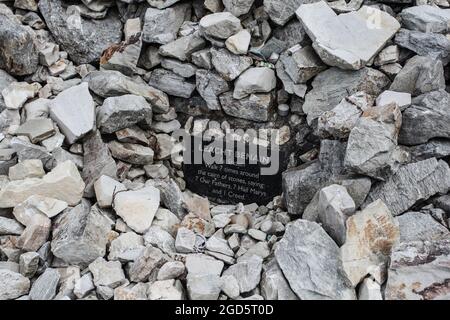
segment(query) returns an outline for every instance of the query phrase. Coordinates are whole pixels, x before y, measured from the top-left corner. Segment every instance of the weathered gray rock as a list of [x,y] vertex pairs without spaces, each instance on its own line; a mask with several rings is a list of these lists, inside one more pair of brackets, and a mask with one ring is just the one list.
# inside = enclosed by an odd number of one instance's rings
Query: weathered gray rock
[[15,132],[16,135],[24,135],[28,137],[32,143],[37,143],[50,137],[54,135],[55,133],[53,122],[51,119],[42,118],[38,119],[31,119],[22,124]]
[[47,25],[53,36],[56,40],[67,52],[72,60],[77,64],[89,63],[98,61],[103,51],[115,43],[120,42],[122,34],[122,24],[114,11],[110,11],[104,19],[87,19],[74,12],[70,16],[63,7],[61,2],[57,1],[45,0],[39,2],[39,9],[44,18]]
[[400,230],[400,242],[423,241],[432,241],[446,239],[450,239],[450,233],[448,229],[442,225],[429,215],[419,212],[408,212],[396,218],[398,222]]
[[448,280],[450,276],[450,271],[448,264],[450,257],[450,240],[441,240],[437,241],[419,241],[403,243],[393,249],[390,263],[385,293],[385,300],[444,300],[449,298],[449,291]]
[[151,187],[147,187],[136,191],[126,191],[118,193],[114,198],[114,208],[117,214],[124,219],[128,226],[138,233],[145,233],[151,225],[155,214],[159,206],[160,200],[160,193],[158,189]]
[[291,18],[295,16],[295,13],[302,3],[312,3],[318,0],[289,0],[282,2],[275,0],[264,0],[264,8],[267,13],[272,21],[278,25],[284,26]]
[[445,35],[441,34],[427,32],[425,33],[417,31],[413,31],[405,29],[400,29],[400,31],[396,34],[395,39],[395,43],[402,47],[403,47],[415,52],[417,54],[423,56],[427,56],[433,59],[442,61],[444,65],[448,64],[450,61],[450,40]]
[[97,201],[98,205],[102,208],[112,207],[113,199],[118,192],[126,191],[126,187],[121,183],[117,181],[106,175],[102,175],[94,184],[94,188]]
[[345,156],[345,167],[354,172],[367,175],[373,177],[383,177],[393,164],[394,160],[394,154],[396,150],[398,136],[402,123],[402,118],[400,109],[394,103],[386,106],[370,108],[365,111],[350,133]]
[[254,2],[254,0],[223,0],[223,4],[227,11],[231,12],[234,16],[239,17],[239,16],[247,14],[250,10]]
[[245,293],[250,291],[254,289],[259,284],[261,277],[262,265],[263,259],[256,255],[249,256],[240,258],[237,263],[231,266],[226,270],[223,273],[224,276],[233,276],[238,281],[239,287],[241,293]]
[[153,300],[185,300],[185,295],[183,286],[179,280],[168,279],[170,280],[155,281],[151,284],[148,289],[147,293],[148,299]]
[[379,106],[384,106],[389,104],[394,103],[398,105],[401,111],[403,111],[411,105],[411,94],[409,93],[386,90],[381,95],[380,94],[376,100],[376,105]]
[[292,289],[300,299],[304,300],[317,299],[355,299],[355,293],[351,286],[350,282],[347,278],[343,267],[338,246],[317,223],[301,220],[298,220],[288,225],[284,236],[275,249],[275,256],[278,263]]
[[93,283],[92,275],[89,273],[87,273],[75,282],[73,291],[75,296],[80,299],[84,298],[88,294],[95,289],[95,287]]
[[147,181],[146,185],[152,186],[160,190],[161,196],[161,201],[164,205],[167,208],[179,218],[182,219],[186,215],[186,211],[183,205],[184,201],[183,199],[183,195],[177,183],[172,179],[167,180],[161,179],[153,179]]
[[184,21],[189,19],[191,15],[191,6],[185,2],[184,4],[180,4],[164,9],[148,8],[145,13],[143,31],[143,41],[149,43],[166,44],[175,40],[178,32]]
[[198,70],[196,73],[196,88],[200,95],[205,101],[207,105],[209,110],[220,110],[221,106],[219,100],[219,96],[224,93],[230,90],[230,86],[228,82],[224,80],[221,76],[216,73],[206,70]]
[[29,196],[36,195],[40,195],[53,198],[67,202],[70,205],[75,205],[79,203],[81,199],[85,184],[81,178],[75,165],[71,161],[66,161],[56,167],[41,179],[33,178],[22,180],[12,181],[0,190],[0,207],[4,208],[13,207],[26,200]]
[[274,108],[274,98],[272,94],[252,94],[246,98],[240,99],[235,99],[232,92],[228,92],[223,94],[219,97],[222,108],[225,113],[231,116],[248,120],[259,122],[265,122],[269,120]]
[[[344,69],[358,70],[362,68],[372,60],[375,56],[394,35],[399,30],[400,26],[399,22],[393,17],[385,12],[373,7],[364,6],[357,11],[338,15],[337,16],[324,0],[311,4],[304,4],[299,7],[297,11],[297,16],[305,28],[306,32],[313,41],[313,47],[322,60],[327,64],[331,66],[337,66]],[[372,18],[376,15],[377,21]],[[360,43],[365,43],[362,48]]]
[[[283,27],[279,27],[273,30],[272,37],[268,39],[259,52],[268,60],[273,54],[279,54],[283,53],[287,49],[299,44],[299,45],[303,46],[307,45],[310,41],[306,34],[302,24],[296,19],[293,19]],[[293,10],[294,12],[298,7]]]
[[130,127],[142,121],[150,125],[152,116],[152,110],[151,106],[143,97],[134,95],[125,95],[117,97],[112,97],[105,99],[104,104],[97,109],[97,125],[100,129],[102,133],[113,133],[122,129]]
[[218,73],[227,81],[233,81],[238,77],[253,64],[253,59],[249,57],[245,56],[239,56],[232,53],[226,49],[221,49],[211,48],[211,60],[212,64]]
[[93,276],[93,282],[97,288],[101,286],[108,287],[113,289],[122,285],[126,283],[126,279],[120,261],[107,261],[101,257],[96,259],[96,260],[89,264],[89,269]]
[[161,60],[161,66],[165,69],[169,70],[178,75],[185,78],[189,78],[195,75],[197,70],[196,66],[192,64],[188,63],[184,63],[179,61],[175,59],[171,59],[165,58]]
[[420,161],[425,160],[431,158],[435,158],[440,159],[450,155],[450,141],[443,139],[434,139],[426,143],[415,146],[408,149],[409,152],[413,161]]
[[221,291],[222,282],[221,278],[217,275],[209,274],[203,275],[196,275],[188,276],[187,281],[187,289],[188,295],[191,300],[217,300]]
[[3,217],[0,217],[0,235],[21,235],[24,230],[23,226],[19,223],[16,220]]
[[175,279],[184,274],[185,270],[185,267],[183,263],[179,261],[169,261],[162,266],[159,271],[157,277],[158,280],[164,280]]
[[39,254],[36,252],[27,252],[20,255],[19,262],[20,273],[24,276],[28,278],[32,278],[35,274],[38,269],[39,262],[40,258]]
[[429,57],[415,56],[413,58],[409,59],[398,75],[395,78],[389,89],[393,91],[411,93],[412,96],[417,96],[432,91],[436,91],[441,89],[445,89],[445,82],[443,66],[441,61],[433,59]]
[[199,24],[200,32],[206,36],[219,39],[226,39],[240,31],[242,28],[240,20],[233,15],[232,13],[228,12],[222,12],[218,13],[207,15],[200,20]]
[[83,200],[81,204],[59,215],[55,221],[54,226],[51,245],[51,249],[54,255],[67,263],[82,266],[86,266],[97,258],[105,255],[106,251],[106,245],[108,241],[108,234],[111,229],[112,222],[95,206],[91,208],[87,201]]
[[[0,69],[0,93],[12,83],[17,81],[15,79],[5,71]],[[7,107],[6,106],[3,96],[4,95],[0,95],[0,110],[2,110]]]
[[425,200],[438,193],[446,194],[450,186],[450,169],[446,163],[433,158],[427,160],[402,166],[398,171],[389,177],[386,181],[376,184],[371,190],[367,198],[363,207],[378,199],[382,200],[390,210],[394,216],[400,215],[420,200]]
[[235,86],[233,96],[236,99],[243,99],[251,94],[260,93],[267,93],[272,91],[276,86],[276,76],[274,70],[266,67],[259,67],[255,68],[251,68],[241,74],[235,83]]
[[4,269],[0,269],[0,300],[8,300],[15,299],[28,293],[30,286],[30,280],[19,273]]
[[292,290],[289,285],[280,268],[277,263],[276,259],[271,259],[270,261],[263,265],[263,271],[261,279],[261,293],[266,300],[298,300],[298,298]]
[[163,9],[171,6],[176,3],[180,1],[181,0],[147,0],[148,4],[153,7],[155,7],[159,9]]
[[33,284],[29,293],[30,300],[52,300],[56,294],[56,290],[60,280],[60,274],[57,269],[47,268],[43,274],[39,276],[39,277]]
[[204,38],[199,35],[197,31],[195,33],[185,36],[181,37],[176,40],[164,45],[159,48],[159,54],[166,57],[174,58],[178,59],[182,61],[186,61],[190,58],[193,53],[200,50],[204,48],[206,44]]
[[21,108],[29,99],[34,97],[38,92],[41,87],[39,84],[35,83],[29,84],[26,82],[12,82],[1,91],[5,104],[8,109],[16,110]]
[[165,264],[170,259],[160,250],[149,245],[134,262],[130,264],[129,274],[130,280],[134,282],[143,282],[148,281],[149,277],[156,278],[159,268]]
[[167,254],[171,256],[176,253],[175,244],[175,240],[170,232],[155,224],[153,224],[144,235],[145,245],[150,245],[155,247],[159,249]]
[[300,49],[291,54],[283,54],[280,58],[284,66],[287,73],[290,77],[294,83],[298,84],[307,82],[307,81],[326,69],[326,67],[317,55],[311,46],[307,46]]
[[28,28],[24,27],[21,23],[13,14],[9,8],[2,4],[0,8],[0,24],[2,27],[0,31],[0,69],[3,69],[9,73],[20,76],[32,74],[38,69],[38,51],[34,33]]
[[117,141],[111,141],[108,145],[110,151],[113,157],[120,160],[133,164],[138,165],[143,165],[152,164],[154,156],[154,152],[151,148],[143,146],[138,144],[126,143],[121,143]]
[[195,84],[188,81],[171,71],[163,69],[156,69],[152,71],[149,81],[149,85],[158,89],[170,95],[179,97],[188,98],[190,97],[195,89]]
[[450,31],[450,27],[448,23],[450,19],[450,10],[446,9],[442,9],[438,7],[429,5],[419,5],[414,7],[405,8],[399,15],[402,23],[406,28],[410,30],[414,30],[423,32],[442,33],[444,34]]
[[194,232],[189,229],[182,227],[178,229],[178,230],[175,242],[175,247],[178,253],[193,253],[196,241],[196,236]]
[[50,111],[50,115],[57,124],[66,138],[69,144],[72,144],[94,129],[95,123],[95,107],[93,99],[89,92],[87,83],[83,83],[79,85],[72,87],[62,92],[51,102],[49,107]]
[[354,288],[369,274],[375,273],[380,268],[384,274],[392,247],[399,241],[399,230],[398,223],[392,215],[388,207],[382,201],[378,200],[369,205],[363,210],[358,212],[347,220],[347,229],[346,242],[341,248],[341,255],[345,271]]
[[225,44],[228,50],[235,54],[242,55],[240,54],[244,55],[247,54],[251,39],[251,35],[249,31],[245,30],[243,30],[230,37],[226,40]]
[[338,185],[332,185],[322,189],[319,194],[319,219],[324,229],[340,247],[345,242],[346,236],[346,220],[355,213],[355,203],[348,193],[345,187]]
[[108,70],[110,71],[95,71],[88,74],[83,80],[89,83],[89,89],[98,95],[105,98],[119,96],[127,94],[131,94],[144,97],[152,106],[154,111],[158,113],[163,113],[169,111],[169,103],[167,95],[161,91],[148,85],[143,81],[130,78],[117,71]]
[[305,101],[303,105],[303,110],[307,115],[308,124],[310,124],[324,112],[333,109],[343,99],[357,92],[363,91],[367,94],[375,97],[379,95],[385,87],[389,85],[389,79],[382,73],[376,70],[369,68],[364,68],[355,72],[347,71],[336,68],[331,68],[316,76],[312,83],[313,89],[306,94]]
[[403,122],[400,133],[399,140],[400,143],[406,145],[418,145],[426,142],[433,138],[449,138],[450,136],[448,124],[450,120],[450,94],[443,90],[426,93],[413,99],[412,105],[404,111],[402,116]]

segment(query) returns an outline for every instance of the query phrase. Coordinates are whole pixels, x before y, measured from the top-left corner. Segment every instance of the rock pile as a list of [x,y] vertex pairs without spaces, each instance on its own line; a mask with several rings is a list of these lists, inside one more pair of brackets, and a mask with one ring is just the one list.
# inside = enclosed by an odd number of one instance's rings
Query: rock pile
[[[83,0],[77,4],[63,0],[0,1],[0,299],[43,300],[252,299],[351,299],[370,300],[393,299],[450,299],[450,2],[446,0],[389,1],[257,0]],[[194,132],[235,128],[278,128],[282,133],[280,140],[293,142],[279,195],[266,205],[242,203],[218,204],[188,190],[181,160],[172,156],[175,145],[170,135],[182,127]]]

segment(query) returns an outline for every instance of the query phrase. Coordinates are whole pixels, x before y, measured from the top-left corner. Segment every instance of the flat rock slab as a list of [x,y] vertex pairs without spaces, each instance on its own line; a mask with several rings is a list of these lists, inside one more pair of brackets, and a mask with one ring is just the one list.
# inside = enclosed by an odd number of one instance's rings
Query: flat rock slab
[[[364,6],[357,11],[339,15],[336,15],[326,2],[322,1],[312,4],[302,4],[297,11],[297,15],[299,19],[303,24],[307,33],[313,41],[313,47],[324,62],[329,65],[336,66],[345,69],[357,70],[363,68],[384,46],[395,34],[400,28],[399,22],[387,13],[371,7]],[[373,18],[375,15],[377,19]]]

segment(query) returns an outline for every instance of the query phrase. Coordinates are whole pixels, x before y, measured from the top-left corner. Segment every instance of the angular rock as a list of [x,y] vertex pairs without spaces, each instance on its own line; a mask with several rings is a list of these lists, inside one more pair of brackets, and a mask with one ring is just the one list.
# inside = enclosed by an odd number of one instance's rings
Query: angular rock
[[114,198],[114,208],[117,214],[124,219],[128,226],[138,233],[145,233],[151,225],[160,203],[160,193],[158,189],[149,186],[136,191],[129,191],[119,192]]
[[79,85],[69,88],[58,95],[50,104],[49,108],[51,117],[58,125],[62,132],[66,137],[69,144],[72,144],[94,129],[95,123],[95,107],[93,99],[89,92],[87,83],[83,83]]
[[19,223],[16,220],[3,217],[0,217],[0,236],[7,235],[21,235],[24,230],[23,226]]
[[240,31],[242,28],[240,20],[233,15],[232,13],[228,12],[222,12],[218,13],[207,15],[200,20],[199,24],[200,32],[206,36],[219,39],[226,39]]
[[319,194],[319,218],[323,228],[333,239],[340,246],[345,243],[346,233],[346,220],[355,213],[355,203],[348,193],[345,187],[338,185],[331,185],[321,190]]
[[30,300],[52,300],[56,294],[56,290],[60,280],[60,276],[59,272],[55,269],[47,268],[43,274],[39,276],[39,277],[33,284],[29,293]]
[[223,276],[233,276],[238,282],[241,293],[245,293],[250,291],[254,289],[259,283],[261,278],[262,264],[262,258],[256,255],[252,255],[247,257],[239,259],[237,264],[231,266],[223,272]]
[[145,13],[143,31],[143,41],[149,43],[166,44],[175,40],[178,32],[184,21],[189,19],[191,15],[190,5],[183,3],[185,4],[180,4],[164,9],[148,8]]
[[191,83],[187,81],[182,77],[176,74],[171,71],[163,69],[157,69],[152,71],[149,81],[149,85],[150,85],[170,95],[186,98],[190,98],[195,88],[195,84]]
[[282,26],[286,24],[291,18],[295,16],[296,10],[304,3],[312,3],[318,0],[289,0],[281,2],[276,0],[264,0],[264,8],[267,13],[272,21],[278,25]]
[[134,282],[146,282],[149,278],[154,276],[156,279],[157,272],[161,266],[165,264],[170,259],[165,255],[160,250],[151,246],[148,246],[134,262],[130,264],[129,274],[130,280]]
[[155,225],[152,225],[145,234],[144,237],[145,245],[150,245],[156,247],[171,256],[176,253],[175,245],[175,241],[174,237],[170,233],[159,226]]
[[375,178],[382,177],[393,163],[393,154],[396,150],[398,134],[402,125],[402,121],[401,112],[397,105],[392,104],[382,107],[377,107],[371,108],[365,111],[352,130],[349,137],[345,158],[345,167],[354,172],[364,174]]
[[80,299],[84,298],[88,294],[95,289],[95,287],[93,283],[92,274],[88,273],[84,275],[75,283],[73,292],[76,297]]
[[440,240],[438,241],[419,241],[403,243],[393,249],[390,263],[385,293],[385,300],[444,300],[449,298],[449,289],[448,280],[450,277],[450,271],[448,264],[450,257],[450,240]]
[[54,224],[53,235],[51,246],[52,253],[57,257],[69,264],[75,265],[86,266],[97,258],[105,255],[106,251],[106,245],[108,242],[108,234],[111,229],[111,221],[95,206],[91,208],[88,202],[85,199],[81,204],[59,215]]
[[126,190],[126,187],[121,183],[103,174],[94,184],[94,188],[97,201],[98,205],[102,208],[111,207],[114,198],[117,193],[121,192]]
[[221,49],[211,48],[211,60],[212,64],[218,73],[227,81],[233,81],[238,77],[253,64],[253,59],[249,57],[245,56],[241,56],[235,55],[226,49]]
[[221,291],[222,282],[221,278],[217,275],[209,274],[200,275],[188,276],[187,281],[187,290],[189,299],[194,300],[217,300]]
[[30,280],[19,273],[4,269],[0,269],[0,300],[10,300],[15,299],[28,293],[30,286]]
[[272,69],[265,67],[258,67],[256,68],[252,68],[242,73],[239,77],[235,83],[235,87],[233,95],[234,99],[242,99],[246,97],[251,94],[260,93],[267,93],[275,89],[276,85],[276,77],[275,73]]
[[327,68],[320,59],[315,52],[311,46],[307,46],[295,51],[295,52],[290,55],[288,54],[283,54],[280,59],[284,65],[286,72],[290,77],[295,84],[304,83],[326,69]]
[[298,298],[292,290],[282,272],[275,259],[271,259],[267,264],[263,265],[263,271],[261,279],[261,293],[266,300],[298,300]]
[[221,76],[213,72],[205,70],[198,70],[196,73],[196,88],[200,95],[205,101],[207,105],[209,110],[220,110],[221,106],[219,100],[219,96],[224,93],[230,90],[230,86],[228,82],[224,80]]
[[175,247],[178,253],[193,253],[196,242],[196,236],[194,232],[186,228],[182,227],[178,229],[178,230],[175,242]]
[[416,145],[425,143],[434,138],[450,138],[448,123],[450,119],[450,94],[443,90],[426,93],[413,99],[412,105],[403,112],[403,122],[400,133],[399,140],[400,143],[406,145]]
[[345,274],[342,263],[338,246],[317,223],[301,220],[297,220],[288,225],[284,236],[275,249],[275,257],[289,284],[292,289],[299,298],[303,300],[320,299],[338,299],[342,300],[355,299],[355,293],[350,283]]
[[27,252],[20,255],[19,262],[20,273],[24,276],[28,278],[32,278],[35,274],[38,268],[40,257],[38,253],[34,252]]
[[166,57],[175,58],[184,61],[189,60],[191,56],[194,52],[198,51],[204,48],[207,42],[196,32],[187,36],[181,37],[174,41],[164,45],[159,48],[159,54]]
[[183,286],[179,280],[168,279],[170,280],[156,281],[149,286],[148,291],[148,299],[153,300],[184,300],[185,296]]
[[[322,60],[327,64],[331,66],[336,66],[345,69],[358,70],[362,68],[372,60],[375,56],[394,35],[400,28],[399,22],[393,17],[385,12],[373,7],[364,6],[357,11],[336,15],[326,2],[321,1],[311,4],[304,4],[299,7],[297,11],[297,16],[305,28],[306,32],[313,41],[313,47]],[[377,20],[375,22],[373,16],[377,16]],[[360,43],[365,43],[362,48]]]
[[219,97],[222,108],[225,113],[231,116],[248,120],[259,122],[264,122],[269,121],[271,113],[273,113],[274,99],[272,94],[251,94],[249,97],[241,99],[235,99],[232,92],[228,92],[223,94]]
[[242,53],[243,55],[247,54],[251,39],[251,35],[248,30],[243,30],[230,37],[226,40],[225,44],[228,50],[235,54],[241,55]]
[[98,95],[105,98],[119,96],[127,94],[131,94],[144,97],[152,106],[153,111],[160,113],[168,112],[169,108],[169,102],[166,94],[155,88],[151,87],[141,80],[137,80],[133,78],[128,77],[117,71],[110,70],[106,71],[94,71],[89,73],[83,80],[89,83],[89,89]]
[[439,223],[433,218],[430,215],[418,212],[408,212],[396,218],[398,222],[400,230],[400,242],[423,241],[432,241],[446,239],[450,239],[450,233],[448,229]]
[[427,160],[402,166],[398,171],[388,178],[385,182],[381,182],[373,187],[367,198],[363,207],[378,199],[384,202],[394,216],[400,215],[414,205],[417,201],[425,200],[438,193],[446,194],[450,186],[450,169],[446,163],[433,158]]
[[152,112],[152,108],[143,97],[132,95],[122,95],[124,96],[106,98],[102,106],[97,109],[97,125],[100,129],[102,133],[113,133],[122,129],[128,128],[137,123],[143,121],[151,125]]
[[47,25],[53,36],[56,40],[67,52],[72,60],[78,65],[98,61],[103,51],[115,43],[120,42],[122,34],[122,25],[117,14],[112,11],[103,19],[98,20],[94,19],[87,19],[74,12],[69,15],[63,7],[61,2],[48,0],[39,1],[39,9],[44,18]]
[[403,68],[395,78],[390,87],[392,91],[411,93],[412,96],[417,96],[432,91],[436,91],[441,89],[445,89],[445,82],[443,66],[441,61],[433,59],[429,57],[415,56],[413,58],[409,59]]
[[28,137],[32,143],[37,143],[50,137],[54,135],[55,131],[53,123],[51,119],[40,118],[42,119],[31,119],[22,124],[15,132],[16,135],[24,135]]
[[71,161],[67,161],[55,167],[55,168],[41,179],[34,178],[22,180],[13,181],[7,184],[0,192],[0,208],[13,207],[26,200],[29,196],[38,195],[50,197],[67,202],[70,205],[75,205],[80,202],[84,188],[84,184],[75,165]]
[[414,30],[423,32],[440,33],[446,34],[450,31],[449,19],[450,21],[450,10],[446,9],[441,9],[437,7],[429,5],[418,5],[413,7],[405,8],[399,15],[402,23],[406,28],[410,30]]
[[391,91],[387,90],[382,93],[376,100],[376,105],[379,106],[384,106],[389,104],[394,103],[398,105],[401,111],[403,111],[411,105],[411,94],[409,93]]
[[23,180],[29,178],[42,178],[45,174],[42,164],[41,160],[34,159],[36,160],[25,160],[21,162],[16,165],[9,168],[8,176],[11,181],[18,180]]
[[116,261],[107,261],[101,257],[96,259],[96,260],[89,264],[89,269],[93,276],[93,281],[96,287],[102,286],[111,288],[113,289],[122,285],[126,283],[126,279],[120,262]]
[[108,260],[118,260],[122,262],[134,261],[141,253],[145,249],[143,240],[142,236],[138,235],[133,232],[127,232],[122,234],[111,242],[109,251]]
[[247,14],[250,10],[254,2],[254,0],[223,0],[223,4],[227,11],[237,17]]
[[363,280],[365,276],[380,267],[385,270],[392,248],[399,240],[400,233],[398,223],[393,217],[388,207],[382,201],[378,200],[369,205],[362,211],[358,212],[347,220],[347,231],[346,242],[341,248],[341,252],[344,269],[351,282],[354,287]]
[[157,276],[157,279],[161,281],[162,280],[166,280],[175,279],[184,274],[185,270],[185,267],[183,263],[179,261],[174,261],[172,262],[168,262],[163,265],[160,269]]
[[111,141],[108,145],[110,151],[113,157],[120,160],[133,164],[138,165],[145,165],[153,163],[154,156],[154,152],[151,148],[142,146],[143,145],[128,143],[121,143],[117,141]]
[[38,51],[34,34],[30,29],[23,26],[20,21],[16,18],[8,7],[3,5],[0,9],[0,24],[2,27],[0,31],[0,69],[3,69],[13,75],[22,76],[34,73],[38,67]]
[[383,298],[381,292],[381,286],[376,281],[369,277],[369,278],[364,279],[364,280],[360,286],[358,292],[358,300],[383,300]]
[[178,75],[185,78],[189,78],[195,75],[197,70],[197,68],[193,65],[189,63],[184,63],[179,61],[175,59],[170,59],[166,58],[162,60],[161,61],[161,66],[165,69],[169,70]]
[[385,87],[389,85],[389,79],[382,73],[376,70],[369,68],[364,68],[355,72],[346,71],[335,68],[331,68],[316,76],[312,83],[313,89],[306,94],[305,101],[302,108],[307,115],[308,124],[310,124],[324,112],[333,109],[343,99],[357,92],[363,91],[367,94],[375,97],[379,95]]

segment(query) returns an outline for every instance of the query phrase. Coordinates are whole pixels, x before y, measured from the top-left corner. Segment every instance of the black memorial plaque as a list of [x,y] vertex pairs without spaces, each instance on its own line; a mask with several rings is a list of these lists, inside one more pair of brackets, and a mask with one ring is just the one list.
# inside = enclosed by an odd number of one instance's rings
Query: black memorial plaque
[[[282,172],[287,168],[289,153],[287,146],[277,149],[278,155],[275,159],[279,164],[275,174],[267,175],[261,172],[262,167],[268,167],[272,164],[268,162],[266,156],[262,162],[257,156],[257,163],[250,164],[249,160],[251,156],[249,145],[246,143],[245,154],[235,149],[235,157],[239,156],[247,159],[245,164],[237,164],[237,161],[231,164],[224,163],[220,164],[215,163],[211,164],[202,163],[200,164],[183,164],[184,174],[188,189],[200,195],[208,197],[210,201],[221,204],[231,204],[242,203],[246,204],[253,203],[264,205],[271,201],[274,197],[281,194]],[[215,152],[208,148],[208,142],[204,142],[201,148],[202,152]],[[192,148],[191,152],[193,158],[195,149],[196,148]],[[266,154],[271,155],[272,150],[269,150]]]

